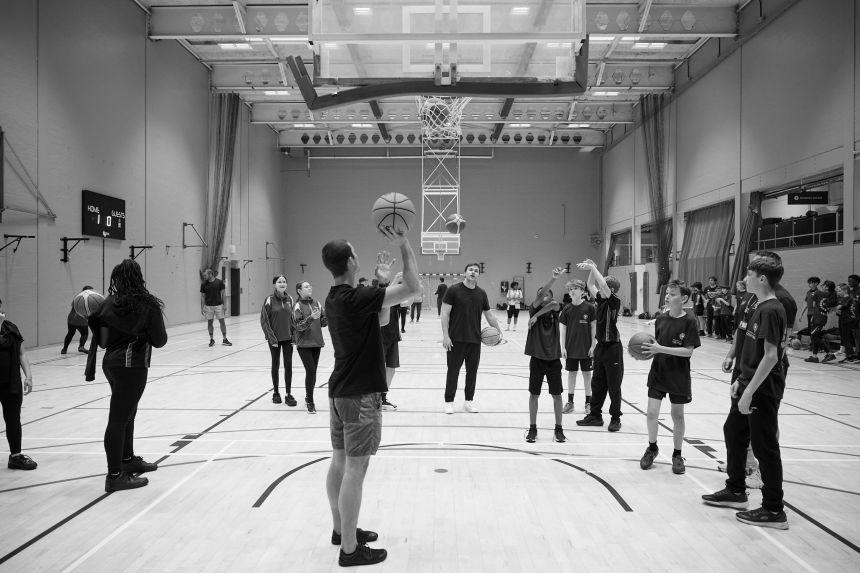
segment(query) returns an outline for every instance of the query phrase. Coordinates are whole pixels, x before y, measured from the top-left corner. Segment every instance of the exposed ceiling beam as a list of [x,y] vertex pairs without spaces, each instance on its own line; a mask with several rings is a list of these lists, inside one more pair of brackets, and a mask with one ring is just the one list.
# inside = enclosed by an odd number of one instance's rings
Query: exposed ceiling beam
[[[377,120],[381,120],[383,116],[381,108],[377,100],[372,100],[368,102],[374,116]],[[387,141],[390,139],[390,135],[384,122],[378,121],[377,126],[381,135],[383,140]]]
[[246,8],[241,2],[237,1],[233,1],[232,4],[239,29],[242,34],[246,34],[247,30],[245,21],[246,19]]
[[638,32],[641,33],[645,31],[650,11],[652,7],[653,0],[644,0],[644,2],[641,6],[639,21],[639,25]]

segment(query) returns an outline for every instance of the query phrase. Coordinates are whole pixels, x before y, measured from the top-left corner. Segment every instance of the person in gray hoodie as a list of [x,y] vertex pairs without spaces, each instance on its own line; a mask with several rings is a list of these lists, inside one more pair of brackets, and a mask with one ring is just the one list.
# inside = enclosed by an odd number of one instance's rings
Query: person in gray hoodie
[[134,425],[138,405],[145,388],[153,348],[162,348],[167,342],[163,313],[164,303],[147,290],[140,266],[133,259],[124,259],[111,273],[108,296],[98,310],[89,316],[88,323],[97,344],[91,344],[85,374],[86,381],[94,381],[98,347],[105,348],[102,369],[111,389],[111,396],[104,445],[108,468],[104,491],[111,492],[142,487],[148,484],[148,480],[138,474],[157,470],[157,464],[145,461],[133,451]]
[[281,396],[279,392],[279,377],[280,356],[283,354],[285,390],[286,395],[283,401],[286,405],[292,407],[296,406],[297,402],[291,393],[292,371],[292,348],[295,330],[295,322],[293,312],[293,299],[286,291],[288,282],[284,275],[276,275],[273,279],[274,290],[273,294],[267,297],[262,307],[260,317],[262,329],[268,343],[272,358],[271,365],[271,372],[273,387],[272,402],[278,404],[282,402]]
[[298,296],[298,300],[293,307],[296,333],[295,340],[297,351],[305,369],[305,384],[306,392],[305,401],[308,413],[315,414],[314,391],[317,371],[321,350],[324,345],[322,328],[327,326],[327,319],[320,303],[312,298],[312,287],[308,281],[296,283],[295,288]]

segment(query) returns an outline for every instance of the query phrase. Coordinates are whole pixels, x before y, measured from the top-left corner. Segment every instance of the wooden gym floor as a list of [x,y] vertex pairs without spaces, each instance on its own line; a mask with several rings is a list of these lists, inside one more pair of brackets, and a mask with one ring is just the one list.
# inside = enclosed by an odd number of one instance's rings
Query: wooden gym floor
[[[582,389],[576,392],[577,413],[564,416],[567,444],[553,443],[551,398],[541,395],[538,443],[526,444],[528,359],[523,354],[525,319],[506,345],[483,349],[476,399],[480,414],[463,413],[462,385],[453,417],[441,413],[445,369],[438,318],[431,309],[418,324],[408,324],[400,350],[402,362],[389,397],[400,409],[384,416],[383,447],[371,462],[359,525],[380,532],[379,545],[390,551],[379,571],[677,571],[840,571],[860,569],[860,376],[857,369],[803,363],[806,353],[794,352],[780,420],[790,531],[765,530],[738,523],[732,510],[703,506],[699,495],[721,488],[724,475],[716,471],[716,460],[725,458],[721,428],[729,402],[727,378],[719,369],[727,345],[708,338],[694,356],[694,399],[687,411],[686,475],[671,473],[671,418],[665,413],[660,439],[661,454],[653,470],[641,471],[637,463],[645,447],[646,363],[625,358],[623,430],[612,435],[603,428],[577,428],[573,422],[582,416]],[[0,571],[338,571],[324,484],[330,450],[326,388],[317,389],[318,415],[303,410],[303,369],[294,354],[293,386],[298,408],[270,403],[269,355],[255,314],[228,319],[231,347],[208,348],[204,322],[171,328],[168,346],[154,352],[149,384],[141,402],[136,425],[136,453],[161,464],[144,489],[106,495],[103,490],[105,466],[102,439],[110,394],[101,372],[94,383],[83,382],[84,355],[59,356],[59,347],[33,349],[35,390],[24,400],[24,450],[40,464],[34,473],[0,469]],[[324,386],[332,367],[331,345],[322,354],[318,383]],[[623,339],[644,327],[635,319],[622,319]],[[760,493],[752,491],[751,508],[759,505]]]

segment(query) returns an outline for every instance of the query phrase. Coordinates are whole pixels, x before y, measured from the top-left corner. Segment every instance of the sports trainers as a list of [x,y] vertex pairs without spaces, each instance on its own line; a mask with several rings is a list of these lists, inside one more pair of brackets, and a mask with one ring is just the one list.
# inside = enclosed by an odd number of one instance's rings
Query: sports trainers
[[727,462],[718,459],[717,464],[717,470],[720,472],[726,473],[727,469]]
[[451,402],[445,402],[443,408],[443,412],[446,414],[454,414],[454,410],[453,403]]
[[107,475],[105,481],[105,491],[109,493],[122,490],[134,489],[146,486],[148,483],[148,479],[144,477],[138,477],[122,471],[118,476],[114,477]]
[[227,346],[232,346],[232,343],[226,338],[225,337],[222,341],[222,345]]
[[653,450],[649,447],[647,447],[645,452],[640,460],[640,467],[643,471],[649,469],[652,465],[659,452],[658,448]]
[[746,509],[748,506],[748,495],[744,492],[736,493],[726,488],[711,494],[706,494],[702,496],[702,500],[709,505],[739,509]]
[[210,338],[209,345],[207,346],[212,347],[215,345],[215,340]]
[[342,549],[339,554],[339,565],[343,567],[367,565],[377,564],[383,561],[387,558],[387,551],[384,549],[376,549],[370,548],[363,544],[359,544],[354,552],[350,554],[345,554]]
[[591,409],[591,405],[590,402],[585,402],[584,405],[584,412],[586,415],[590,414]]
[[602,416],[597,416],[589,414],[582,419],[575,422],[579,426],[603,426],[604,422]]
[[534,443],[536,440],[537,436],[537,432],[536,428],[529,428],[526,435],[525,439],[527,443]]
[[397,406],[389,401],[388,402],[387,398],[382,401],[381,408],[384,411],[393,411],[397,409]]
[[761,477],[760,469],[757,467],[752,470],[747,472],[749,472],[745,478],[745,483],[747,488],[754,489],[760,489],[764,486]]
[[815,355],[813,355],[808,357],[803,361],[810,363],[819,363],[819,360],[817,356]]
[[158,468],[157,464],[145,461],[139,456],[134,456],[128,461],[122,460],[122,471],[131,474],[136,474],[156,471]]
[[314,402],[310,401],[306,401],[306,407],[309,414],[314,414],[318,413],[316,411]]
[[280,394],[278,392],[274,392],[272,396],[272,402],[276,404],[278,404],[282,403],[282,399]]
[[574,412],[575,409],[574,404],[572,401],[568,401],[565,405],[563,409],[563,414],[568,414]]
[[478,413],[479,411],[477,407],[474,402],[475,401],[465,401],[464,408],[465,411],[471,413]]
[[9,456],[7,466],[9,469],[22,470],[28,471],[37,469],[38,464],[29,457],[21,453]]
[[64,355],[67,354],[67,348],[62,348],[60,352],[60,354]]
[[619,418],[612,418],[607,428],[608,432],[616,432],[620,430],[621,428],[621,423]]
[[833,353],[827,353],[822,360],[822,363],[826,363],[831,361],[835,361],[836,357]]
[[684,458],[679,455],[672,457],[672,469],[673,473],[679,475],[684,474],[686,470]]
[[785,511],[773,512],[760,507],[760,508],[748,511],[744,511],[736,513],[736,518],[740,521],[746,524],[777,529],[786,530],[789,528]]
[[[376,541],[378,538],[378,533],[371,531],[367,531],[357,527],[356,532],[356,541],[361,544]],[[340,534],[332,530],[331,543],[334,545],[341,545],[341,534]]]
[[562,428],[556,428],[554,431],[554,441],[559,443],[563,443],[566,442],[566,436],[565,436]]
[[295,407],[297,405],[297,401],[295,399],[291,394],[287,394],[285,398],[284,397],[284,402],[287,406],[291,407]]
[[78,352],[83,354],[87,354],[89,353],[87,349],[86,348],[81,346],[81,347],[78,348]]

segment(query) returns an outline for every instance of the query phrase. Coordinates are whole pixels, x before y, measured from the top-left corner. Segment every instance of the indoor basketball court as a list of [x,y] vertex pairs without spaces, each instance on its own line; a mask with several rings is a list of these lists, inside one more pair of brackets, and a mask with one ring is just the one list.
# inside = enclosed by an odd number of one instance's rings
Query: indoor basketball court
[[[860,5],[838,0],[560,0],[279,1],[129,0],[110,2],[0,2],[0,391],[4,412],[0,478],[0,571],[336,571],[367,546],[388,551],[369,569],[395,572],[602,571],[846,571],[860,567],[860,361],[857,356],[860,242],[856,162]],[[762,259],[780,267],[780,283],[797,306],[775,346],[789,365],[777,403],[785,521],[759,528],[701,497],[726,487],[726,437],[732,376],[723,368],[734,337],[756,338],[741,307]],[[330,495],[334,426],[345,417],[335,351],[346,352],[343,317],[334,301],[347,287],[382,303],[381,286],[414,289],[393,304],[381,338],[354,334],[358,359],[374,361],[382,344],[388,379],[380,401],[381,439],[358,486],[358,526],[379,538],[333,541]],[[567,366],[574,351],[557,338],[559,318],[584,290],[600,294],[588,339],[624,350],[619,399],[604,384],[603,418],[596,424],[580,373],[573,388],[562,370],[564,413],[555,414],[549,373],[530,428],[530,389],[545,324],[559,347],[548,360]],[[691,402],[685,404],[683,444],[672,454],[675,396],[668,392],[657,420],[659,452],[645,471],[652,363],[627,343],[658,332],[667,317],[693,321],[700,343],[689,358]],[[109,365],[118,319],[106,314],[130,285],[162,302],[167,344],[137,323],[119,367]],[[465,343],[480,352],[474,396],[469,396],[469,358],[451,403],[445,396],[452,351]],[[765,455],[744,471],[749,509],[768,505],[774,482]],[[475,315],[480,338],[458,339],[463,296],[476,282],[487,303]],[[127,414],[119,416],[122,368],[146,374]],[[348,240],[352,255],[339,276],[322,247],[338,239]],[[398,341],[399,365],[392,365],[385,330]],[[374,306],[370,327],[378,329],[388,310]],[[316,349],[315,383],[309,382],[308,348]],[[687,296],[676,318],[671,293]],[[603,316],[605,294],[620,307]],[[127,433],[115,444],[115,415]],[[398,243],[408,238],[416,264]]]

